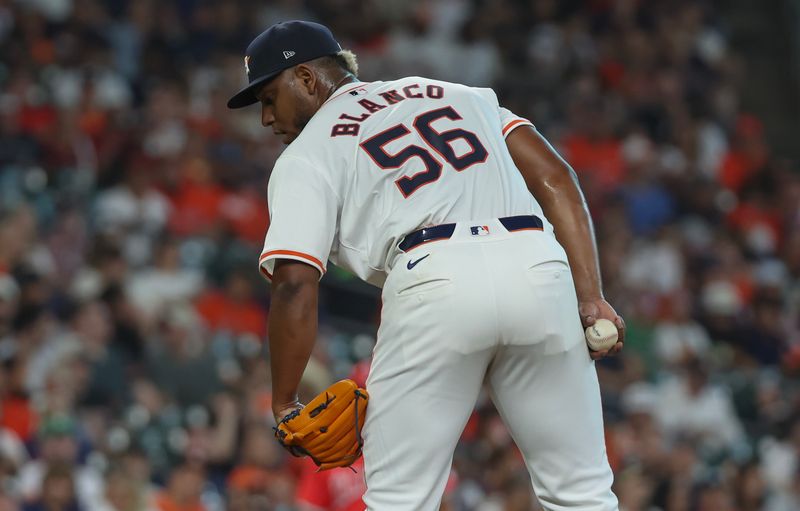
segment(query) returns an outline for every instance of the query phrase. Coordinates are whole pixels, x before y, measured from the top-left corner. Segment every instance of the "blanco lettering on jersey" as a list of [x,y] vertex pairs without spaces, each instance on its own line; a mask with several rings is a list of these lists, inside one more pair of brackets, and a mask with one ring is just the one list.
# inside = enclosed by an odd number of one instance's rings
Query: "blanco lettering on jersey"
[[[430,84],[426,86],[423,93],[419,84],[412,84],[402,88],[400,92],[393,90],[379,93],[380,101],[377,97],[375,100],[362,99],[358,101],[359,105],[367,111],[356,115],[351,115],[343,112],[338,118],[342,120],[354,121],[356,123],[360,123],[369,118],[372,114],[392,105],[399,103],[407,99],[420,99],[424,98],[435,99],[442,99],[444,96],[444,89],[438,85]],[[360,130],[359,124],[347,123],[341,123],[333,126],[331,133],[331,137],[344,135],[357,136]]]

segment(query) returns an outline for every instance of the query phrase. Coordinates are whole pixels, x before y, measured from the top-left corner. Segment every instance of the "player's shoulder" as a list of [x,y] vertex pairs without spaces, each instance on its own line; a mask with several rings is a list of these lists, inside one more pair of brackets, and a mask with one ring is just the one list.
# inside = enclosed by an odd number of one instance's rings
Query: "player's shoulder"
[[383,88],[393,88],[403,90],[410,85],[416,84],[423,88],[425,92],[431,91],[435,97],[437,89],[443,91],[443,95],[482,100],[489,101],[490,103],[497,104],[497,96],[493,89],[489,88],[471,86],[455,82],[451,82],[424,77],[416,76],[411,76],[389,82],[384,82]]
[[277,183],[296,179],[302,172],[297,172],[297,169],[314,168],[309,159],[305,158],[301,158],[298,154],[291,150],[291,144],[280,154],[274,164],[270,173],[269,181],[271,186],[276,186]]
[[296,145],[300,137],[291,143],[278,158],[274,165],[270,174],[268,188],[273,191],[281,189],[285,186],[305,186],[304,183],[325,183],[337,195],[339,181],[337,177],[340,173],[334,172],[336,166],[331,164],[330,158],[326,157],[325,152],[304,152],[301,146]]
[[439,87],[448,90],[454,90],[468,92],[476,88],[455,82],[449,82],[421,76],[408,76],[393,80],[380,82],[376,82],[374,90],[376,92],[388,89],[401,89],[410,85],[414,85]]
[[325,111],[321,108],[309,121],[294,141],[287,146],[281,154],[278,161],[285,160],[297,160],[309,162],[314,162],[328,158],[330,149],[327,145],[332,124],[336,122],[335,112],[329,110]]
[[330,128],[312,119],[293,142],[287,146],[278,158],[273,168],[270,181],[281,182],[298,182],[310,179],[317,180],[323,180],[330,183],[336,183],[340,173],[335,171],[339,165],[345,153],[340,147],[330,143],[328,132]]

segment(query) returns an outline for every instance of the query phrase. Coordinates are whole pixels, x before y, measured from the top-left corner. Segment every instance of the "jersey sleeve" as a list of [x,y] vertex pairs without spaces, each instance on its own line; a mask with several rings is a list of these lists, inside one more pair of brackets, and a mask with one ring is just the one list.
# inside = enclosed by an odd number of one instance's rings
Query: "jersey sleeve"
[[508,136],[513,130],[521,126],[534,126],[532,122],[525,118],[518,116],[509,110],[503,107],[499,107],[499,110],[502,128],[502,133],[504,138]]
[[320,271],[320,279],[324,274],[334,238],[339,204],[338,197],[320,170],[307,160],[293,156],[283,155],[277,161],[268,186],[268,207],[270,218],[270,223],[265,239],[264,248],[259,259],[259,269],[266,279],[271,281],[276,259],[294,259],[308,264]]
[[530,120],[519,116],[507,109],[500,106],[495,92],[489,88],[476,88],[479,94],[492,104],[497,109],[503,137],[507,137],[514,129],[525,125],[534,126]]

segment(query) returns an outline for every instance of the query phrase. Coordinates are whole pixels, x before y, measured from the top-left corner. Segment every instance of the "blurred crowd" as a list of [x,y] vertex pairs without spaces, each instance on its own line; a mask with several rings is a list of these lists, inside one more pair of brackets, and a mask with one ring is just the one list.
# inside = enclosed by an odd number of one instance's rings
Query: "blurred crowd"
[[[242,52],[252,37],[275,21],[310,18],[328,24],[341,42],[359,56],[362,80],[382,80],[413,74],[495,88],[504,106],[531,119],[576,170],[594,216],[607,298],[628,321],[625,354],[598,364],[604,402],[608,455],[616,476],[615,488],[623,511],[790,511],[800,509],[800,174],[798,164],[771,152],[761,119],[741,107],[739,93],[748,70],[729,45],[725,24],[711,2],[678,0],[368,0],[168,0],[0,0],[0,511],[82,511],[361,510],[362,469],[316,473],[312,463],[287,456],[272,438],[268,354],[264,345],[270,298],[256,267],[267,224],[265,193],[270,169],[283,146],[260,126],[258,108],[229,112],[224,102],[244,81]],[[488,398],[483,398],[465,429],[441,508],[451,511],[539,510],[522,460]],[[306,398],[340,377],[365,378],[380,306],[374,294],[349,285],[349,276],[333,270],[326,278],[319,342],[302,387]]]

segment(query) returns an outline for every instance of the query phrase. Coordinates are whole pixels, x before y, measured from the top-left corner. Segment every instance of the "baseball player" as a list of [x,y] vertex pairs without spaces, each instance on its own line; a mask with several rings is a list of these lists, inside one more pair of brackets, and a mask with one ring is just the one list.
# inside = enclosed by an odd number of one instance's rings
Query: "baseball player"
[[[274,166],[268,188],[270,223],[258,268],[272,284],[269,336],[275,416],[279,418],[300,407],[296,391],[317,335],[318,284],[329,260],[382,289],[382,316],[367,389],[371,397],[363,432],[367,508],[374,511],[436,511],[449,474],[454,449],[484,381],[525,460],[536,492],[545,509],[617,510],[617,499],[611,491],[612,473],[606,458],[598,381],[592,359],[616,353],[622,346],[624,322],[603,298],[590,218],[572,171],[528,121],[499,106],[494,91],[416,77],[369,83],[358,81],[354,56],[340,47],[326,26],[293,20],[274,25],[251,42],[244,60],[249,84],[228,102],[230,109],[261,103],[262,123],[289,144]],[[588,353],[583,328],[602,318],[615,321],[621,340],[608,351]]]

